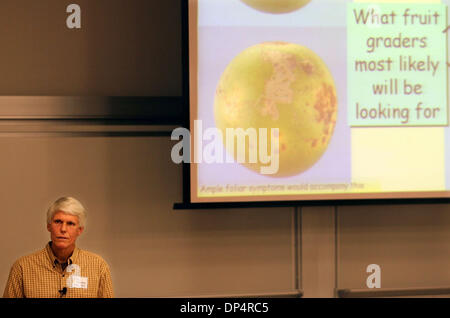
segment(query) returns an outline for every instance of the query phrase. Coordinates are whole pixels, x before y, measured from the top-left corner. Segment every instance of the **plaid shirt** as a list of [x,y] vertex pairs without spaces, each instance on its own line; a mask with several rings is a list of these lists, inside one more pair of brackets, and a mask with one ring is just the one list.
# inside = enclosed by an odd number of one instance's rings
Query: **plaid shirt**
[[49,242],[44,249],[33,254],[22,257],[15,262],[12,267],[9,276],[4,292],[3,298],[58,298],[62,297],[73,298],[109,298],[113,297],[113,293],[111,277],[109,267],[105,261],[99,256],[93,253],[75,248],[71,256],[68,260],[67,267],[59,263],[52,251]]

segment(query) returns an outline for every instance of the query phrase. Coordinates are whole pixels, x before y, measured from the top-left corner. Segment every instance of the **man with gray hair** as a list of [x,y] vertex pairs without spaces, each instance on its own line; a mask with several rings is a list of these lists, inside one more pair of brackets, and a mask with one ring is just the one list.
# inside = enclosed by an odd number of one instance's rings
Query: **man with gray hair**
[[108,264],[99,256],[93,253],[75,247],[76,240],[82,233],[85,227],[86,219],[86,212],[82,204],[77,200],[71,197],[62,197],[55,201],[49,208],[47,212],[47,229],[50,233],[51,240],[44,249],[33,254],[19,258],[12,266],[4,292],[4,298],[108,298],[113,297],[112,281]]

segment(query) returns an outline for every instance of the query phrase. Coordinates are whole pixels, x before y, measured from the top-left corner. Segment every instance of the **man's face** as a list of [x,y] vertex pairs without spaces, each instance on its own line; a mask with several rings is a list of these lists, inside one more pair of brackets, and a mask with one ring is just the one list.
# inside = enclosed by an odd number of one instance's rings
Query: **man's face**
[[73,245],[74,247],[77,237],[82,233],[84,228],[80,228],[78,217],[60,211],[55,213],[52,219],[50,224],[47,225],[47,228],[51,235],[51,240],[53,245],[58,248],[64,249],[69,247]]

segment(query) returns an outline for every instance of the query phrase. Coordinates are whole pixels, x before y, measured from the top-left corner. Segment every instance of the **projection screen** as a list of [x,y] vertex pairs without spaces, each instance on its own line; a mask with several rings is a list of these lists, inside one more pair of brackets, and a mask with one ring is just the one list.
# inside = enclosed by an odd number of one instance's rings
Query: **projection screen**
[[180,142],[184,162],[190,162],[190,202],[295,201],[314,201],[374,199],[450,198],[450,136],[448,102],[448,0],[434,1],[265,0],[189,0],[188,12],[189,30],[189,98],[190,144]]

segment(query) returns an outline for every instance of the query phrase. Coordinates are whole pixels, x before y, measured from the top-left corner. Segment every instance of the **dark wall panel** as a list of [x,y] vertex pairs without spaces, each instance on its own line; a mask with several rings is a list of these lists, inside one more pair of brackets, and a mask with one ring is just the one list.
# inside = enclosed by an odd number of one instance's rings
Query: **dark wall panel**
[[[145,0],[1,0],[0,5],[0,38],[3,46],[0,52],[0,68],[2,72],[0,79],[0,95],[10,95],[107,96],[181,96],[181,2],[177,0],[151,1]],[[66,20],[69,15],[65,10],[70,3],[77,3],[81,8],[81,29],[69,29],[66,25]]]

